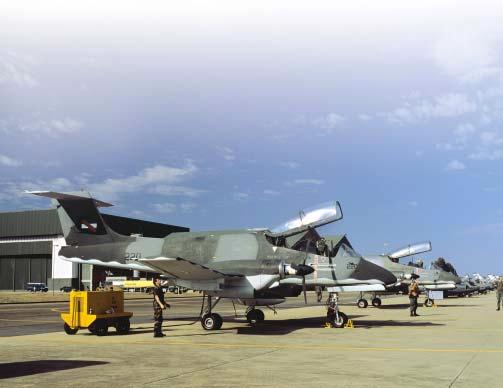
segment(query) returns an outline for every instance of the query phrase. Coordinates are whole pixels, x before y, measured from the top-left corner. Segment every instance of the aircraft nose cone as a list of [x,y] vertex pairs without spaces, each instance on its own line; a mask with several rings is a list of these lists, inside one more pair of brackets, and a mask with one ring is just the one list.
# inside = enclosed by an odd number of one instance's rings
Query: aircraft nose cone
[[361,258],[357,267],[353,275],[356,279],[363,280],[370,279],[379,281],[386,285],[397,283],[397,279],[395,275],[389,271],[365,259]]

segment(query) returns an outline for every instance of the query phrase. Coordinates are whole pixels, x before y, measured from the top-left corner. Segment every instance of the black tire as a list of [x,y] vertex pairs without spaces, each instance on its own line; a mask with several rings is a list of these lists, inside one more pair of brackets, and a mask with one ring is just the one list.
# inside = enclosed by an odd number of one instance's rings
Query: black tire
[[219,314],[211,313],[213,314],[205,314],[201,319],[201,323],[202,327],[206,330],[217,330],[221,328],[223,321],[223,320]]
[[127,318],[122,318],[118,320],[115,326],[118,334],[125,334],[129,333],[130,329],[130,320]]
[[258,323],[260,323],[264,322],[265,318],[265,316],[262,310],[257,309],[256,312],[257,313]]
[[223,321],[222,317],[218,314],[215,313],[211,315],[215,316],[214,317],[215,322],[216,320],[216,324],[214,330],[218,330],[222,327]]
[[68,324],[64,323],[64,329],[65,333],[69,335],[73,335],[77,333],[78,332],[78,328],[72,329]]
[[424,303],[425,306],[428,307],[432,307],[434,303],[432,299],[427,298]]
[[332,323],[332,326],[335,328],[342,328],[347,324],[348,320],[348,319],[347,315],[339,311],[338,313],[338,317],[339,318],[335,317]]
[[262,311],[257,309],[252,309],[247,312],[246,317],[248,323],[253,325],[259,323],[264,320],[264,315]]
[[106,321],[97,321],[95,324],[95,334],[98,336],[104,336],[108,334],[108,325]]
[[372,305],[377,308],[381,306],[382,302],[380,298],[376,297],[377,298],[372,299]]
[[362,298],[357,301],[357,306],[360,308],[367,308],[368,304],[367,300]]

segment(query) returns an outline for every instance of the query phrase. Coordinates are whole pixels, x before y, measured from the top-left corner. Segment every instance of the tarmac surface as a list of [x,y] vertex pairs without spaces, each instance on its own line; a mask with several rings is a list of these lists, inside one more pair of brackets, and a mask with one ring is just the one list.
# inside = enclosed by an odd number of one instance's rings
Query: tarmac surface
[[238,316],[234,317],[234,307],[229,301],[223,301],[214,309],[225,318],[221,331],[204,331],[199,322],[192,324],[200,309],[200,298],[181,298],[169,300],[173,308],[167,311],[164,329],[167,337],[153,339],[151,302],[147,300],[126,300],[126,310],[135,312],[130,335],[116,335],[113,328],[107,337],[97,337],[83,330],[72,336],[63,333],[59,312],[66,309],[66,303],[0,305],[0,387],[37,386],[67,387],[87,385],[141,386],[226,387],[294,387],[309,386],[394,387],[410,386],[415,387],[501,387],[503,379],[503,311],[495,311],[495,294],[439,301],[438,307],[418,309],[419,317],[409,317],[406,296],[384,300],[381,308],[359,309],[352,304],[340,308],[353,320],[354,328],[336,329],[323,327],[326,311],[324,304],[316,304],[311,293],[309,306],[304,305],[301,297],[279,306],[277,315],[265,308],[266,322],[253,328],[245,322],[243,306],[236,306]]

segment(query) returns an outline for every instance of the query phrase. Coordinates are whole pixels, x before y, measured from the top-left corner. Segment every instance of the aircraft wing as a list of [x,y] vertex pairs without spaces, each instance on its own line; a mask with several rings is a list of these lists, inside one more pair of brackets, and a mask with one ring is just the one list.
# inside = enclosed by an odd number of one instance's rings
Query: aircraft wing
[[239,277],[243,275],[225,273],[215,270],[179,257],[175,258],[157,257],[159,258],[152,258],[140,259],[139,261],[145,264],[161,273],[169,275],[179,279],[195,281],[206,280],[213,280],[225,277]]

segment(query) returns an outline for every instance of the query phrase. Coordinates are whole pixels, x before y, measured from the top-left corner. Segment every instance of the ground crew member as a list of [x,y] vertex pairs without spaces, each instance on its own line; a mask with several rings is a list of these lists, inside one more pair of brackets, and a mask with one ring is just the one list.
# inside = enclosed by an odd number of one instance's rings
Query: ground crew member
[[165,302],[163,290],[161,286],[161,278],[153,278],[154,285],[153,292],[154,298],[153,302],[154,314],[154,321],[155,319],[154,328],[154,337],[163,337],[166,335],[162,333],[163,315],[163,310],[171,306]]
[[410,316],[418,316],[417,312],[416,312],[418,305],[418,297],[420,292],[419,290],[419,286],[417,280],[418,275],[415,275],[415,278],[413,275],[411,283],[409,286],[408,290],[409,294],[410,310]]
[[500,310],[500,306],[503,296],[503,277],[500,276],[496,282],[496,288],[497,304],[497,308],[498,312]]

